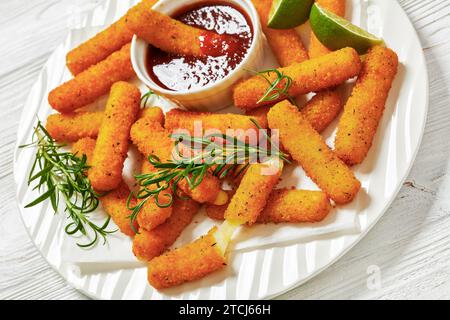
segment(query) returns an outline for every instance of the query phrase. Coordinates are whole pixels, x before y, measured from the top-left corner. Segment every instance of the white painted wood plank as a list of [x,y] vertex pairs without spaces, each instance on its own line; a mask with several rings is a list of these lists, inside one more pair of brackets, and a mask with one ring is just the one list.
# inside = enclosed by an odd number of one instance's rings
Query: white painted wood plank
[[[425,299],[450,298],[450,171],[449,167],[450,149],[450,8],[447,0],[398,0],[411,19],[419,33],[426,56],[430,75],[430,110],[425,136],[417,159],[408,181],[385,216],[359,244],[333,266],[306,284],[280,297],[286,299],[375,299],[420,298]],[[0,283],[0,299],[82,299],[86,297],[68,285],[55,271],[50,268],[31,242],[20,220],[15,200],[12,172],[13,150],[20,113],[25,108],[24,101],[41,68],[54,48],[65,39],[74,8],[88,9],[100,0],[1,0],[0,7],[0,49]],[[377,290],[368,290],[367,285],[367,268],[372,265],[380,266],[382,286]]]

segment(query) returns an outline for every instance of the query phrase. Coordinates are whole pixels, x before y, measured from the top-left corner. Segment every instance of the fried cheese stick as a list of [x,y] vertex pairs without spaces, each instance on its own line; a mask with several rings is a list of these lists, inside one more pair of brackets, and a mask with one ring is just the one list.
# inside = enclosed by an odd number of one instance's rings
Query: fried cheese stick
[[[173,206],[163,207],[165,206],[158,206],[154,198],[150,198],[143,204],[137,216],[137,221],[140,227],[148,231],[150,231],[154,229],[167,221],[168,218],[172,215],[173,211]],[[172,189],[170,187],[165,190],[159,193],[158,199],[158,203],[163,205],[167,204],[173,196]],[[149,174],[154,172],[158,170],[145,159],[143,160],[141,174]],[[156,185],[154,186],[149,186],[148,189],[152,190],[156,189]],[[144,201],[140,199],[137,199],[138,203]]]
[[217,130],[221,133],[230,135],[245,138],[246,132],[248,130],[258,130],[257,126],[250,120],[252,119],[256,120],[256,118],[237,114],[217,114],[206,112],[193,112],[177,109],[173,109],[166,114],[166,123],[165,128],[171,132],[174,132],[178,129],[186,130],[193,136],[197,136],[199,132],[195,132],[195,125],[200,123],[202,131],[199,133],[203,136],[204,131],[211,130]]
[[[233,223],[240,224],[246,224],[251,225],[256,222],[260,214],[266,205],[268,199],[273,189],[278,182],[282,172],[283,162],[279,162],[279,167],[275,167],[275,164],[269,164],[263,163],[251,164],[244,175],[240,184],[230,202],[224,214],[225,219]],[[271,166],[270,173],[265,173],[265,170],[269,170],[269,166]]]
[[[323,132],[328,126],[337,116],[342,108],[342,102],[340,96],[337,92],[326,90],[318,93],[310,100],[306,104],[301,110],[301,112],[305,118],[313,127],[319,133]],[[267,106],[254,109],[246,112],[246,115],[254,118],[264,127],[268,127],[267,119],[267,115],[271,108]]]
[[[132,31],[139,37],[158,48],[166,52],[171,53],[197,57],[208,56],[221,55],[225,52],[219,49],[225,41],[231,41],[232,37],[224,35],[219,35],[214,32],[192,27],[159,12],[152,10],[152,6],[144,2],[142,2],[129,10],[127,14],[126,25]],[[216,44],[215,49],[210,47],[207,43]]]
[[[318,132],[323,131],[338,115],[342,109],[343,105],[340,93],[336,90],[326,90],[317,93],[308,103],[302,111],[305,116],[313,125]],[[336,14],[343,17],[345,15],[346,5],[346,0],[318,0],[317,3],[326,9],[331,11]],[[318,40],[313,32],[311,32],[309,52],[310,58],[316,58],[330,53],[332,51],[327,48]],[[313,120],[311,121],[309,117]]]
[[343,115],[338,125],[338,129],[335,142],[335,152],[341,159],[349,165],[353,165],[361,163],[365,158],[372,145],[373,139],[384,111],[389,92],[398,69],[398,58],[395,52],[387,48],[380,46],[376,46],[369,50],[361,72],[352,93],[345,106]]
[[320,133],[324,131],[330,124],[339,114],[342,109],[343,104],[339,92],[332,90],[326,90],[317,93],[313,98],[311,98],[301,110],[301,112],[305,118],[312,126],[316,131]]
[[309,177],[334,201],[338,204],[345,204],[353,200],[359,190],[361,185],[352,172],[343,161],[339,159],[327,145],[323,139],[298,110],[297,108],[287,101],[283,101],[272,107],[268,115],[268,119],[270,128],[279,130],[280,140],[284,147],[294,159],[299,162]]
[[97,138],[99,129],[103,120],[103,112],[77,112],[79,113],[61,114],[52,114],[47,118],[46,129],[54,140],[64,142],[75,142],[82,138],[88,137],[93,138]]
[[263,31],[266,36],[268,43],[281,66],[285,67],[295,63],[299,63],[309,59],[307,50],[305,48],[299,35],[295,29],[280,30],[272,29],[267,26],[270,9],[272,4],[272,0],[251,0],[257,10],[260,18]]
[[133,240],[133,252],[138,259],[142,261],[149,261],[160,255],[175,242],[181,233],[191,222],[194,216],[199,211],[199,204],[190,199],[186,200],[178,198],[174,200],[173,207],[173,211],[170,217],[162,224],[150,231],[141,228]]
[[[257,223],[295,223],[320,222],[328,215],[331,209],[331,205],[328,198],[324,192],[318,191],[300,190],[278,189],[271,192],[266,206],[257,219]],[[211,218],[217,220],[223,220],[227,205],[217,206],[208,204],[205,207],[206,214]]]
[[217,243],[216,237],[217,227],[210,230],[208,234],[185,246],[167,252],[162,255],[151,260],[148,264],[148,281],[154,288],[159,289],[169,288],[183,284],[183,283],[200,279],[211,273],[221,269],[226,265],[226,260],[223,253]]
[[[290,66],[277,69],[284,75],[289,77],[293,80],[292,84],[288,90],[289,95],[296,96],[311,92],[315,92],[334,87],[359,74],[361,67],[361,62],[358,53],[352,48],[344,48],[321,57],[294,64]],[[267,81],[258,75],[237,84],[234,89],[234,103],[236,107],[246,110],[250,110],[264,105],[271,104],[284,99],[283,95],[277,101],[268,101],[257,103],[265,94],[269,87]],[[270,75],[266,75],[270,82],[274,82],[277,77],[273,71]]]
[[117,82],[112,86],[111,91],[104,114],[104,119],[100,128],[97,141],[92,160],[92,167],[89,171],[89,178],[94,189],[98,191],[109,191],[117,188],[122,180],[122,173],[124,162],[128,152],[130,129],[138,114],[140,106],[140,98],[141,94],[138,88],[131,84],[124,82]]
[[[346,0],[316,0],[317,3],[322,7],[338,15],[344,18],[346,9]],[[313,32],[311,32],[309,51],[309,56],[312,58],[322,56],[331,52],[328,48],[323,45],[317,38]]]
[[[101,205],[114,222],[119,228],[121,232],[131,237],[135,236],[135,232],[131,226],[129,217],[130,213],[127,207],[127,201],[130,194],[130,191],[126,183],[123,180],[116,189],[99,198]],[[72,152],[80,156],[86,155],[87,159],[87,164],[90,165],[94,152],[96,141],[91,138],[82,138],[72,145]],[[130,205],[133,206],[136,204],[136,199],[132,198]],[[133,225],[136,231],[139,229],[136,220]]]
[[74,78],[54,89],[49,93],[48,100],[50,105],[56,110],[62,113],[69,113],[74,111],[93,102],[101,96],[107,93],[115,82],[130,80],[135,74],[131,64],[130,53],[130,44],[127,44],[120,50],[113,53],[104,60],[80,73]]
[[[100,32],[90,39],[70,51],[66,57],[66,65],[73,75],[76,75],[105,59],[114,52],[120,50],[125,45],[131,42],[134,33],[126,27],[127,14],[120,18],[120,19],[104,30]],[[153,6],[158,0],[144,0],[149,6]]]
[[[132,126],[131,133],[131,137],[133,142],[141,153],[146,157],[152,155],[157,156],[162,162],[172,160],[172,151],[174,147],[174,142],[170,137],[169,131],[163,128],[157,123],[156,123],[145,118],[139,120]],[[181,180],[178,186],[183,192],[194,200],[200,203],[214,203],[223,204],[227,200],[226,195],[220,188],[220,181],[214,176],[209,173],[207,173],[199,186],[191,190],[186,180]]]

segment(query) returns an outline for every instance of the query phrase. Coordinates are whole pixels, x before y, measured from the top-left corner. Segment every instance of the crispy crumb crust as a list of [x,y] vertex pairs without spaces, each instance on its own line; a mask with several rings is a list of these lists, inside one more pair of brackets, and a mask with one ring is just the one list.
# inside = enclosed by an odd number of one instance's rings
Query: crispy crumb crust
[[267,175],[263,174],[267,166],[259,163],[250,165],[234,195],[231,200],[229,205],[224,213],[225,219],[242,224],[246,224],[251,225],[255,223],[265,206],[270,194],[275,186],[277,184],[282,172],[282,164],[276,173]]
[[169,247],[174,243],[184,229],[191,223],[194,216],[199,211],[199,205],[195,201],[188,199],[190,200],[175,199],[173,206],[173,211],[171,216],[162,224],[150,231],[144,229],[140,229],[138,234],[134,237],[133,244],[133,252],[138,259],[142,261],[149,261],[160,255]]
[[[293,82],[289,90],[290,96],[296,96],[312,92],[317,92],[325,89],[332,88],[359,74],[361,67],[361,62],[358,53],[352,48],[344,48],[321,57],[294,64],[290,66],[278,69],[281,73],[291,78]],[[234,88],[234,103],[236,107],[246,110],[250,110],[262,106],[276,102],[274,101],[257,103],[259,99],[264,96],[268,88],[268,82],[260,76],[254,76],[237,84]],[[276,79],[276,75],[272,72],[268,78],[272,82]],[[284,98],[280,96],[280,101]]]
[[[292,223],[319,222],[323,220],[329,213],[331,209],[331,205],[329,200],[325,193],[320,191],[282,189],[278,189],[272,191],[267,202],[267,205],[258,217],[257,223]],[[224,220],[224,214],[229,204],[220,206],[214,205],[209,205],[205,206],[205,210],[208,217],[215,220]],[[230,198],[232,197],[234,191],[228,191]]]
[[327,145],[323,139],[298,110],[298,109],[287,101],[278,104],[271,109],[268,115],[269,125],[272,129],[279,129],[281,143],[282,143],[294,160],[298,161],[310,178],[333,200],[339,204],[345,204],[353,200],[360,188],[360,183],[356,178],[353,173],[333,152]]
[[97,138],[99,129],[103,119],[103,112],[77,112],[79,113],[61,114],[52,114],[47,118],[46,129],[54,140],[62,142],[75,142],[82,138],[88,137],[91,138]]
[[151,260],[148,264],[148,281],[154,288],[159,289],[169,288],[180,285],[184,283],[200,279],[211,273],[221,269],[226,265],[226,260],[216,245],[216,241],[214,235],[218,228],[214,227],[208,234],[187,245],[174,250],[169,251],[162,255]]
[[[73,75],[76,75],[105,59],[112,53],[121,49],[125,45],[131,42],[134,33],[126,27],[126,14],[110,26],[79,46],[71,50],[66,57],[66,65]],[[148,5],[153,6],[158,0],[143,0],[148,3]]]
[[102,124],[100,128],[92,161],[92,167],[89,171],[89,178],[94,189],[98,191],[110,191],[118,187],[122,179],[122,173],[125,160],[127,156],[130,136],[130,128],[136,119],[140,106],[140,92],[138,88],[131,84],[124,82],[118,82],[113,85],[106,107]]
[[335,142],[335,152],[341,159],[349,165],[353,165],[361,163],[365,158],[372,145],[373,139],[384,111],[387,98],[397,72],[398,64],[398,58],[395,52],[385,47],[377,46],[369,50],[362,71],[344,108],[344,112],[338,125],[338,129]]
[[107,94],[110,89],[115,82],[130,80],[135,74],[131,64],[130,53],[130,44],[127,44],[118,51],[113,53],[104,60],[80,73],[74,78],[52,90],[49,94],[48,99],[50,105],[56,110],[62,113],[69,113],[74,111],[93,102],[102,95]]
[[[135,233],[131,227],[129,217],[130,213],[126,205],[128,197],[130,194],[130,190],[123,180],[116,189],[99,198],[101,204],[108,215],[110,215],[115,224],[119,227],[120,231],[129,236],[133,237]],[[72,153],[82,156],[84,154],[87,158],[87,164],[89,165],[92,158],[96,142],[93,138],[83,138],[72,145]],[[135,205],[135,199],[131,199],[131,206]],[[138,227],[137,222],[133,223],[136,231]]]

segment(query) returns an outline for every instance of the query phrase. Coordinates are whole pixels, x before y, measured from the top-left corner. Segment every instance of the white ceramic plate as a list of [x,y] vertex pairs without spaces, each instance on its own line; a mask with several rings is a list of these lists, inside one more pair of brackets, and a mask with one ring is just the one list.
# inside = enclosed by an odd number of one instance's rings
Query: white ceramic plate
[[[158,292],[147,284],[145,267],[134,267],[122,268],[106,263],[101,272],[80,274],[73,265],[62,259],[61,251],[64,235],[61,230],[66,222],[62,215],[54,216],[47,203],[26,210],[22,208],[32,197],[25,181],[31,164],[32,153],[16,148],[14,168],[18,202],[23,221],[30,236],[48,263],[75,287],[89,296],[101,299],[260,299],[273,297],[297,286],[316,275],[337,260],[360,240],[381,217],[394,199],[408,174],[419,147],[424,129],[428,105],[428,82],[426,66],[420,43],[415,31],[406,15],[396,1],[376,0],[348,0],[348,19],[386,40],[387,45],[398,53],[401,64],[387,103],[386,110],[371,150],[364,164],[354,169],[363,187],[355,202],[341,210],[356,212],[357,229],[352,232],[319,234],[293,242],[281,242],[248,250],[232,252],[229,257],[230,265],[222,271],[200,280],[168,291]],[[71,43],[79,42],[92,36],[93,26],[108,25],[120,17],[135,1],[111,0],[104,2],[81,20],[85,28],[71,34],[65,43],[58,47],[47,62],[32,89],[24,108],[18,132],[18,145],[28,142],[37,118],[45,119],[52,111],[47,102],[47,95],[50,90],[68,78],[68,72],[65,67],[65,55]],[[324,134],[331,143],[334,127]],[[303,27],[299,31],[306,35],[307,28]],[[300,183],[297,187],[305,187]]]

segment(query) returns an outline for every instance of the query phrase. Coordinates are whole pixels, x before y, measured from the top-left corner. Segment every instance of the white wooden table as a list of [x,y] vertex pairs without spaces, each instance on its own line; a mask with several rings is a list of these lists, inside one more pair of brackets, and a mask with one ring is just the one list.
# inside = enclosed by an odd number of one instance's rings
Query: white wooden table
[[[394,203],[379,223],[361,242],[334,265],[306,284],[280,297],[288,299],[450,299],[450,72],[450,4],[448,0],[398,0],[408,14],[420,36],[428,64],[430,79],[430,110],[424,139],[418,156],[408,180]],[[84,295],[74,289],[48,265],[31,242],[21,222],[15,199],[12,165],[13,153],[20,113],[27,108],[24,101],[41,68],[55,47],[64,40],[73,21],[73,13],[90,9],[101,0],[0,0],[0,249],[0,299],[87,299]],[[374,266],[380,270],[381,287],[375,288],[367,285],[369,272]]]

